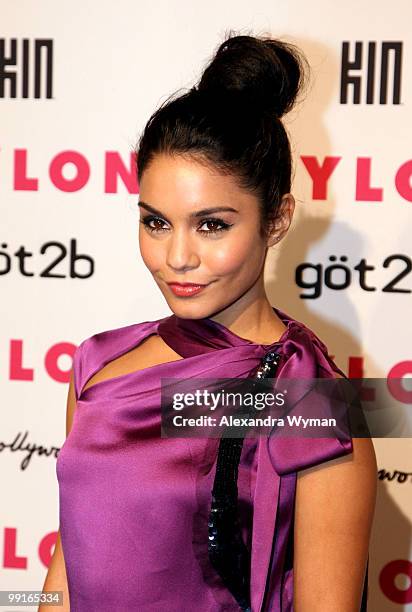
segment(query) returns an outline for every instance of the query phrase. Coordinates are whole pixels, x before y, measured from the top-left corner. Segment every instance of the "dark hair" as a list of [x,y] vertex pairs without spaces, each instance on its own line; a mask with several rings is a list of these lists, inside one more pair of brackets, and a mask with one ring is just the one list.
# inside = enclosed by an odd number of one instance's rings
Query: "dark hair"
[[308,62],[299,49],[290,43],[267,37],[257,37],[245,35],[229,36],[219,47],[204,71],[198,84],[179,97],[171,96],[155,111],[148,121],[140,137],[136,148],[138,181],[156,154],[182,155],[216,167],[221,172],[235,176],[240,186],[251,191],[259,198],[261,216],[261,236],[265,235],[264,228],[269,220],[275,222],[278,214],[281,197],[291,189],[292,160],[289,139],[281,119],[293,106],[298,93],[306,82],[305,68],[309,68]]

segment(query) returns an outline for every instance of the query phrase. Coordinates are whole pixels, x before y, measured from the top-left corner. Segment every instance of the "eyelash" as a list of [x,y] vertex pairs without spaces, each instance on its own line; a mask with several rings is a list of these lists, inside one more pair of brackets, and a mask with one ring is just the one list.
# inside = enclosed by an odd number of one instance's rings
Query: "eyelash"
[[[212,230],[200,230],[201,233],[206,234],[216,234],[223,231],[227,231],[233,224],[229,224],[225,222],[220,219],[210,217],[202,220],[200,226],[206,223],[210,222],[218,224],[222,226],[218,229]],[[142,219],[140,219],[140,223],[147,227],[148,230],[152,233],[156,233],[161,232],[165,230],[165,228],[154,228],[149,225],[150,221],[157,220],[164,222],[161,218],[153,215],[149,215]]]

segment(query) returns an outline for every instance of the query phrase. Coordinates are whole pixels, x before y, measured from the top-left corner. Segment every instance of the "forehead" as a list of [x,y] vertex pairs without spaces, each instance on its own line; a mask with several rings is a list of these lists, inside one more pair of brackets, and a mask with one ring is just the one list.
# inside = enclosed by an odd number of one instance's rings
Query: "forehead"
[[253,203],[257,203],[254,195],[239,186],[235,176],[231,174],[224,174],[210,164],[201,160],[179,155],[173,155],[157,154],[143,172],[140,183],[140,198],[154,206],[165,206],[169,204],[177,207],[192,210],[204,205],[232,205],[236,204],[236,208],[249,207]]

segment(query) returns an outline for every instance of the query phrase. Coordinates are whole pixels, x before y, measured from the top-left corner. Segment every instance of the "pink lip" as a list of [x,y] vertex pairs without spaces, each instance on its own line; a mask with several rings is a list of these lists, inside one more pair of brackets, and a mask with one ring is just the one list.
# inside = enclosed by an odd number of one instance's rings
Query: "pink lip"
[[188,296],[193,295],[198,293],[208,285],[203,285],[192,283],[167,283],[168,285],[175,295],[182,296]]

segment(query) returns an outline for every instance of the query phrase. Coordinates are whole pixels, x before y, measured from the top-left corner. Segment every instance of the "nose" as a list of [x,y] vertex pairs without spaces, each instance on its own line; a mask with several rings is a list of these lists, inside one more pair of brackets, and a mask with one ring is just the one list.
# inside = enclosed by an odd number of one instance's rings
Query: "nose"
[[176,271],[184,271],[198,267],[200,260],[196,250],[195,241],[191,239],[191,238],[183,228],[179,231],[175,230],[168,239],[166,263],[172,269]]

